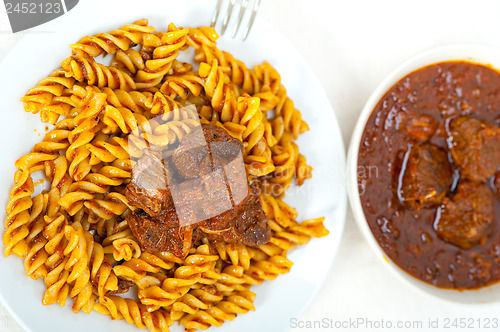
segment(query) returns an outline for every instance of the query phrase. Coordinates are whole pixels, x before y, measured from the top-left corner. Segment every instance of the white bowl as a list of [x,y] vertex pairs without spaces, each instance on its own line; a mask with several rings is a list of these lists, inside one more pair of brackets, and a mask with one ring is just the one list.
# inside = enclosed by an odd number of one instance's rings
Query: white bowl
[[464,60],[492,66],[493,68],[500,69],[500,49],[476,44],[462,44],[445,46],[426,51],[411,58],[399,66],[379,84],[366,103],[360,115],[352,135],[348,154],[347,167],[348,194],[355,219],[361,231],[383,264],[403,281],[420,291],[450,301],[471,304],[491,303],[500,301],[500,283],[474,290],[465,290],[461,291],[449,289],[441,289],[426,283],[411,275],[396,264],[385,254],[372,233],[364,214],[359,195],[357,177],[358,155],[360,142],[366,124],[372,112],[379,101],[391,87],[408,74],[422,67],[439,62],[454,60]]

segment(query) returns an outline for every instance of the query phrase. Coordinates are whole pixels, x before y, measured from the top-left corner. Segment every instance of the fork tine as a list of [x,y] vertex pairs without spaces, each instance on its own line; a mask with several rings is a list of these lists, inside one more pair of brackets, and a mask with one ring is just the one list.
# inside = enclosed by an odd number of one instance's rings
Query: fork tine
[[246,40],[247,37],[253,24],[260,6],[261,0],[256,0],[254,4],[252,15],[249,22],[246,30],[243,37],[243,40]]
[[216,9],[214,12],[211,23],[211,27],[214,28],[220,12],[223,1],[224,0],[218,0],[217,4]]
[[226,16],[224,19],[222,28],[221,33],[224,34],[226,30],[231,17],[232,13],[236,0],[231,0],[229,5],[228,8]]
[[248,4],[248,0],[243,0],[243,2],[241,5],[237,23],[232,35],[233,39],[235,37],[240,27],[242,21]]

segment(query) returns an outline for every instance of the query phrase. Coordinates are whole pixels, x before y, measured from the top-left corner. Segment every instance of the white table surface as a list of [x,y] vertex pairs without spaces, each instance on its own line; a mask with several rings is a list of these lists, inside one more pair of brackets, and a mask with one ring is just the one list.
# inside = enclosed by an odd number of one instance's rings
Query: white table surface
[[[468,42],[479,43],[500,47],[500,1],[421,0],[417,1],[387,0],[263,0],[260,13],[289,39],[308,62],[322,83],[340,123],[344,142],[348,148],[352,129],[365,102],[377,85],[395,66],[416,53],[439,45]],[[338,331],[352,331],[375,330],[348,324],[359,319],[366,319],[375,324],[382,320],[393,324],[393,330],[427,331],[429,321],[439,320],[441,326],[432,331],[446,331],[442,325],[445,318],[495,318],[500,319],[500,304],[484,306],[470,306],[445,302],[416,292],[391,274],[375,256],[357,228],[351,213],[348,209],[345,230],[341,244],[333,266],[319,294],[302,317],[296,317],[301,324],[325,319],[346,326]],[[0,331],[17,332],[23,331],[0,304]],[[0,60],[23,34],[0,33]],[[395,328],[398,322],[409,324],[414,321],[422,322],[424,328],[402,329]],[[300,328],[292,323],[290,331],[334,331],[329,325],[314,329]],[[479,331],[477,327],[463,330]],[[0,20],[5,19],[5,15],[0,14]]]

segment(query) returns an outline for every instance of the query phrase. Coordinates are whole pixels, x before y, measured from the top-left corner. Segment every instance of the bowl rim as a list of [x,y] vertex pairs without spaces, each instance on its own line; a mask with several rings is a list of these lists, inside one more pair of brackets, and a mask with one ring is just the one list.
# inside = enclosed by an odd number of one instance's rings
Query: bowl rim
[[[464,61],[486,65],[500,71],[500,48],[482,44],[469,44],[450,44],[432,48],[416,54],[397,66],[380,82],[367,100],[359,116],[351,136],[347,159],[347,188],[351,209],[355,220],[361,232],[380,261],[398,278],[415,290],[420,293],[451,302],[466,304],[489,304],[500,301],[500,282],[477,289],[464,290],[439,288],[423,281],[412,275],[397,264],[383,251],[367,223],[361,203],[358,187],[357,177],[358,157],[360,143],[367,122],[377,104],[389,89],[406,76],[414,71],[426,66],[445,61]],[[495,54],[497,59],[493,60]]]

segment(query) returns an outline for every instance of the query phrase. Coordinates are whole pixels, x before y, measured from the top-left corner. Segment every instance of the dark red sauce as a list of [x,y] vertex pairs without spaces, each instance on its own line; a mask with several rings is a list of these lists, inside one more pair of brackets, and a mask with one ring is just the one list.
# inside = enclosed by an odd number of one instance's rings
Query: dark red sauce
[[[412,275],[430,284],[444,288],[468,289],[481,287],[500,281],[500,226],[496,225],[500,219],[500,208],[497,194],[495,199],[496,211],[490,233],[484,242],[467,250],[445,241],[438,236],[433,226],[439,206],[416,208],[403,204],[398,194],[398,185],[405,155],[411,145],[418,144],[405,128],[408,122],[416,116],[424,114],[436,120],[437,130],[428,141],[448,151],[446,128],[447,119],[463,115],[491,122],[494,126],[500,123],[500,73],[486,66],[467,62],[444,62],[425,67],[411,73],[394,85],[383,97],[372,112],[363,134],[358,157],[358,181],[362,206],[368,223],[375,237],[387,255],[398,265]],[[496,192],[495,184],[500,181],[492,177],[486,183]],[[456,177],[455,182],[461,181],[458,171],[452,164]],[[445,196],[450,197],[454,191],[453,186]]]

